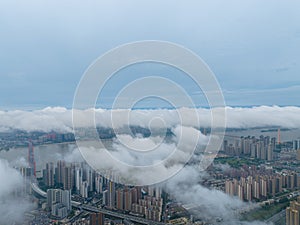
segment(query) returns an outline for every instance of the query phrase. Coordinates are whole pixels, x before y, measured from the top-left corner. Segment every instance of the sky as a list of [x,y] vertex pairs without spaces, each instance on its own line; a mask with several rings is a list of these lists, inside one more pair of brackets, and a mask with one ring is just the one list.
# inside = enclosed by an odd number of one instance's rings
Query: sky
[[[262,105],[299,106],[300,76],[300,1],[247,0],[207,1],[182,1],[160,0],[142,1],[135,0],[121,1],[70,1],[31,0],[25,1],[5,0],[0,2],[0,110],[17,109],[33,109],[54,106],[71,107],[76,88],[82,76],[90,64],[97,58],[109,50],[125,43],[144,40],[160,40],[173,42],[188,48],[204,60],[214,73],[224,94],[225,101],[228,106],[245,106]],[[107,86],[99,103],[100,107],[109,108],[117,92],[130,81],[148,74],[160,74],[179,83],[199,106],[207,105],[201,93],[190,80],[182,79],[179,71],[159,65],[153,66],[149,64],[125,69],[115,76]],[[152,105],[165,105],[148,99],[141,107]]]

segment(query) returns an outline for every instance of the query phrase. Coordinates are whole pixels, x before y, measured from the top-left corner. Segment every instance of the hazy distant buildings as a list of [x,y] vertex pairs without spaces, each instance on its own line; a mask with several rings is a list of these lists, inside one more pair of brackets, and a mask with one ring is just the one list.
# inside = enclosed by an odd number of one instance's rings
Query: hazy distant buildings
[[22,195],[27,194],[29,193],[30,195],[31,193],[32,192],[30,182],[31,184],[32,171],[33,173],[32,168],[28,167],[23,167],[19,168],[19,171],[23,178],[23,185],[20,186],[20,190],[18,191],[22,192],[18,194]]
[[296,157],[299,162],[300,160],[300,149],[298,149],[297,152],[297,156]]
[[28,143],[28,160],[29,166],[32,170],[32,176],[36,177],[36,164],[34,156],[34,150],[32,141],[30,140]]
[[240,156],[244,155],[249,157],[254,158],[271,161],[274,159],[274,151],[276,147],[276,138],[271,138],[268,136],[264,137],[266,136],[261,135],[259,138],[253,137],[255,136],[241,137],[239,138],[235,137],[235,139],[232,144],[231,142],[230,144],[228,140],[224,140],[223,145],[223,150],[226,154],[234,156]]
[[296,139],[298,140],[293,140],[293,150],[296,150],[300,149],[300,139]]

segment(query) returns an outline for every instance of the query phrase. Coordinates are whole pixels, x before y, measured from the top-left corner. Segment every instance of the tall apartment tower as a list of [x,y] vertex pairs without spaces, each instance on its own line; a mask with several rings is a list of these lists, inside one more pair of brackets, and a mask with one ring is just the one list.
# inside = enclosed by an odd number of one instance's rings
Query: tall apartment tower
[[90,214],[90,223],[88,224],[93,225],[104,225],[104,215],[101,213],[94,213]]
[[300,209],[300,196],[299,198],[298,196],[297,201],[294,201],[290,202],[290,207],[287,207],[286,210],[286,225],[300,225],[300,215],[299,217]]
[[36,163],[34,157],[34,150],[33,145],[31,140],[29,140],[28,145],[28,159],[29,167],[30,167],[32,171],[32,174],[35,178],[36,176]]
[[73,177],[72,170],[71,166],[66,166],[68,167],[64,167],[63,174],[63,186],[64,190],[72,190],[73,188]]
[[115,201],[116,203],[115,196],[116,198],[115,183],[111,181],[110,181],[108,185],[108,202],[107,204],[108,208],[112,209],[115,208]]
[[116,208],[120,210],[124,210],[124,190],[122,189],[118,189],[116,192]]
[[51,213],[52,216],[55,216],[60,218],[64,218],[67,216],[71,209],[71,192],[67,190],[53,189],[48,189],[47,192],[47,205],[48,209]]
[[48,163],[46,163],[46,168],[43,172],[43,176],[45,184],[49,187],[53,187],[54,185],[54,166],[52,162]]
[[270,143],[267,148],[267,159],[268,161],[272,161],[273,159],[273,147],[271,143]]
[[124,209],[125,211],[129,211],[131,210],[132,202],[132,194],[131,190],[127,189],[126,189],[124,193]]
[[63,177],[64,169],[66,165],[65,166],[65,162],[60,160],[60,161],[57,162],[57,167],[55,172],[56,176],[56,183],[61,184],[63,184]]

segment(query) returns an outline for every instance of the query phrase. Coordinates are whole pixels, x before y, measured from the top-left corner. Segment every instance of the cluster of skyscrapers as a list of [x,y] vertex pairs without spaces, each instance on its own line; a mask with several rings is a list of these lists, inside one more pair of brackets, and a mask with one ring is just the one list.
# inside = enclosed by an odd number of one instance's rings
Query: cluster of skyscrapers
[[249,137],[241,137],[237,139],[235,139],[232,144],[228,140],[224,140],[223,145],[223,150],[227,155],[238,156],[244,155],[249,157],[254,158],[271,161],[274,159],[274,151],[276,147],[276,138],[270,138],[269,136],[265,136],[261,135],[259,138],[253,137],[255,136]]
[[64,218],[67,216],[71,209],[71,193],[69,190],[53,189],[48,189],[47,192],[47,207],[49,211],[50,211],[52,216],[59,218]]
[[[43,181],[47,189],[50,188],[58,187],[71,193],[78,195],[84,199],[98,195],[102,196],[102,204],[109,209],[121,211],[125,213],[136,214],[150,220],[161,221],[163,201],[161,188],[148,186],[146,187],[141,187],[125,186],[111,181],[111,177],[106,178],[92,170],[86,163],[67,163],[63,161],[58,161],[56,164],[52,162],[47,163],[46,167],[43,171]],[[56,210],[53,214],[54,214],[58,211]],[[112,172],[111,176],[113,176]]]
[[288,189],[293,190],[300,187],[300,178],[299,174],[292,172],[283,172],[278,174],[266,175],[257,175],[245,177],[241,177],[240,179],[231,179],[225,181],[225,192],[232,196],[238,196],[241,200],[250,201],[255,200],[253,199],[259,200],[263,200],[282,192],[284,188]]

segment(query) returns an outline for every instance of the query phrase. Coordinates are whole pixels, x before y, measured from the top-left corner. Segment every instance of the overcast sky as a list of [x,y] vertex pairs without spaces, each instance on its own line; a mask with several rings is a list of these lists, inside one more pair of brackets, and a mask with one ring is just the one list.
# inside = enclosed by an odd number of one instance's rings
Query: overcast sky
[[[169,0],[129,1],[115,0],[99,1],[79,1],[29,0],[25,1],[3,0],[0,4],[0,109],[29,108],[39,108],[47,106],[60,106],[71,107],[76,86],[87,67],[99,56],[112,48],[124,43],[143,40],[161,40],[175,42],[188,48],[200,56],[209,66],[215,74],[224,93],[226,104],[232,106],[271,105],[299,105],[300,77],[300,1],[249,0],[203,1],[173,1]],[[107,107],[121,86],[130,80],[128,74],[143,73],[143,68],[134,68],[122,74],[121,78],[107,88],[102,106]],[[190,81],[182,79],[181,84],[194,99],[201,99]],[[176,83],[179,79],[173,69],[157,68],[169,77],[173,76]],[[202,100],[196,104],[202,105]]]

